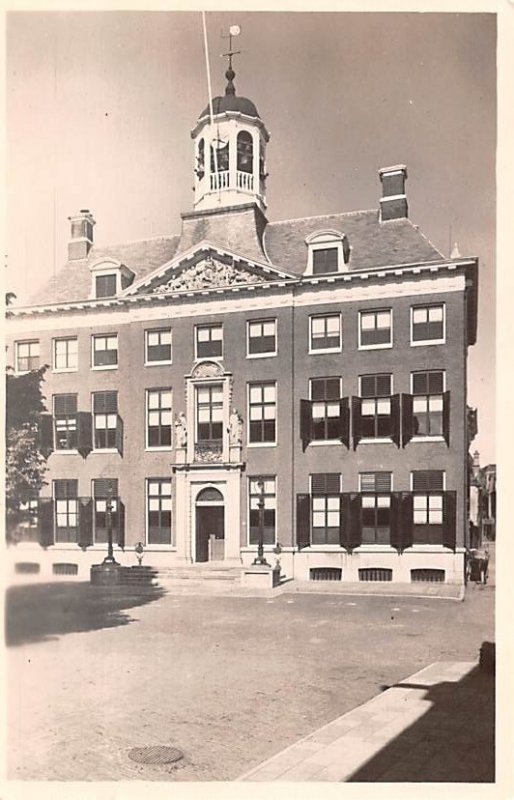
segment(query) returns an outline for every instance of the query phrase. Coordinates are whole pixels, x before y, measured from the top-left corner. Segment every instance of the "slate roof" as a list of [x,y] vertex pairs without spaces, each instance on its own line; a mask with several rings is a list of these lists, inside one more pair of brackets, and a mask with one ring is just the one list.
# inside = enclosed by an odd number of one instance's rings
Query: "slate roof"
[[[116,259],[133,271],[136,281],[172,260],[177,254],[188,249],[203,240],[254,260],[269,261],[272,265],[287,272],[303,274],[307,260],[306,237],[316,231],[332,229],[347,235],[351,251],[348,267],[352,271],[379,267],[440,260],[444,257],[408,218],[379,223],[378,210],[372,210],[316,216],[268,223],[263,236],[264,252],[261,248],[262,222],[258,214],[248,208],[244,211],[235,209],[221,214],[183,215],[182,235],[167,236],[117,245],[93,246],[87,259],[67,262],[57,275],[31,298],[30,305],[86,300],[90,294],[91,284],[89,265],[103,257]],[[233,215],[234,224],[231,231],[228,217]]]

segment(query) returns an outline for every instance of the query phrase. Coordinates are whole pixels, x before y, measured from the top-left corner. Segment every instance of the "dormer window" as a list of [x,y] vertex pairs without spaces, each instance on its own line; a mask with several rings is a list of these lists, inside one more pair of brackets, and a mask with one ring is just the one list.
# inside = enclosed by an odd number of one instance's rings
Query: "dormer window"
[[117,296],[133,282],[134,277],[134,273],[124,265],[113,259],[104,259],[91,264],[90,269],[92,278],[91,299],[109,299]]
[[327,231],[319,231],[313,234],[306,239],[306,243],[308,248],[308,259],[306,273],[308,275],[327,275],[344,271],[349,260],[350,252],[348,241],[346,236],[338,231],[329,230]]
[[111,274],[101,275],[97,275],[95,281],[95,297],[99,299],[104,298],[112,297],[116,295],[117,283],[117,275],[113,273]]

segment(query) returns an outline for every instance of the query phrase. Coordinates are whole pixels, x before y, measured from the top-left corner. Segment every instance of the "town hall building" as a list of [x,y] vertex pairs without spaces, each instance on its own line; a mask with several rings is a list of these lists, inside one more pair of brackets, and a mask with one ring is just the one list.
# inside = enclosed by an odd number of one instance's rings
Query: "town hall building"
[[201,112],[191,133],[194,158],[194,203],[181,215],[180,233],[104,247],[94,244],[95,215],[86,209],[71,217],[68,261],[27,306],[8,308],[8,362],[17,374],[48,365],[43,386],[48,412],[41,417],[41,449],[48,457],[45,487],[28,502],[35,516],[18,529],[18,543],[8,548],[12,569],[36,563],[41,576],[66,573],[87,579],[91,565],[101,561],[106,552],[108,503],[111,507],[116,560],[125,565],[135,564],[134,547],[142,542],[145,563],[159,569],[210,564],[239,568],[254,561],[260,540],[270,563],[278,543],[283,574],[301,580],[463,582],[467,526],[467,347],[475,343],[477,319],[477,258],[446,258],[409,219],[404,164],[378,170],[377,208],[268,222],[266,200],[268,130],[253,101],[236,94],[233,69],[228,67],[225,92]]

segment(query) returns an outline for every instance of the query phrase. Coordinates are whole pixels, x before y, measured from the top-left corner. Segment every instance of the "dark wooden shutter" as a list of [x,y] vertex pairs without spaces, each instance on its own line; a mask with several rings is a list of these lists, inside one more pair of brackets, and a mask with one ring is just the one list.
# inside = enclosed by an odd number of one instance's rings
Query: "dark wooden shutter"
[[118,497],[118,543],[119,547],[123,550],[125,546],[125,507],[122,501]]
[[77,412],[77,394],[61,394],[54,397],[54,412],[56,416],[67,415],[71,415]]
[[110,492],[112,497],[115,498],[118,493],[118,478],[100,478],[93,480],[93,496],[96,498],[100,498],[104,499],[107,498]]
[[362,403],[361,398],[353,396],[351,400],[352,414],[352,425],[353,445],[353,449],[355,450],[361,438],[361,407]]
[[401,417],[400,410],[400,394],[391,395],[391,413],[392,439],[398,448],[400,447]]
[[340,400],[340,441],[350,450],[350,421],[349,398],[345,397]]
[[121,455],[123,455],[123,436],[124,428],[122,419],[118,414],[117,418],[116,435],[116,448]]
[[403,548],[402,523],[401,514],[401,495],[397,492],[392,492],[390,498],[390,545],[396,549],[400,553],[402,552]]
[[443,497],[443,545],[455,551],[456,547],[456,491],[445,491]]
[[401,492],[401,499],[400,523],[401,531],[401,541],[402,549],[412,546],[413,542],[413,496],[411,492]]
[[86,458],[93,449],[92,444],[93,440],[92,435],[92,415],[88,412],[79,412],[77,415],[77,419],[78,445],[77,450],[83,458]]
[[443,392],[443,436],[448,447],[450,444],[450,391]]
[[310,529],[311,507],[311,497],[307,494],[297,494],[296,522],[297,544],[299,550],[310,545]]
[[117,391],[105,391],[103,392],[95,392],[93,396],[93,409],[94,413],[117,413],[118,409],[117,395]]
[[38,504],[38,515],[39,541],[42,547],[48,547],[54,543],[54,502],[53,498],[40,498]]
[[361,495],[358,493],[343,493],[343,504],[342,511],[344,519],[344,536],[343,545],[350,553],[361,544],[362,539],[361,518]]
[[311,429],[312,409],[312,405],[311,401],[302,399],[300,402],[300,436],[302,443],[302,449],[304,452],[311,440]]
[[78,539],[78,543],[81,548],[85,548],[93,544],[93,500],[90,498],[81,498],[79,502]]
[[411,440],[414,434],[413,398],[412,394],[401,394],[401,407],[402,411],[401,415],[402,421],[402,434],[401,439],[402,447],[405,447],[407,443]]
[[53,418],[51,414],[47,413],[40,413],[38,419],[38,448],[44,457],[47,458],[53,452]]

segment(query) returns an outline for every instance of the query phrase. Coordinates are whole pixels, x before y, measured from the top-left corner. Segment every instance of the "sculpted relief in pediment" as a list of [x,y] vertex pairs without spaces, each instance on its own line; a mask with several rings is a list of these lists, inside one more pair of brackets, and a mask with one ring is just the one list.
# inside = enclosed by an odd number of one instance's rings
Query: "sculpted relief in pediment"
[[265,282],[264,278],[248,270],[239,269],[232,265],[208,257],[189,267],[167,282],[155,288],[155,292],[163,292],[213,288],[243,284]]

